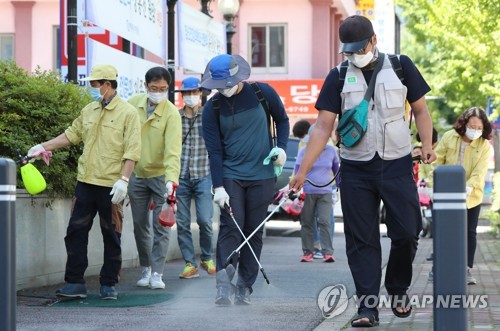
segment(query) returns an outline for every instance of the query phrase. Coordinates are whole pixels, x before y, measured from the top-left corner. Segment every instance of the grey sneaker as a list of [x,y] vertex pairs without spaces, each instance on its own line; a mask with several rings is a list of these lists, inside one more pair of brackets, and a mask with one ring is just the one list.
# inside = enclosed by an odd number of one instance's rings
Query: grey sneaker
[[217,294],[215,300],[215,304],[221,306],[230,306],[232,303],[232,297],[234,293],[233,284],[228,284],[230,285],[222,285],[217,287]]
[[86,298],[87,296],[87,292],[85,284],[77,283],[67,283],[64,287],[57,290],[56,289],[56,294],[57,296],[73,298]]
[[114,286],[111,286],[101,285],[100,290],[101,299],[106,300],[116,300],[118,296],[118,294]]
[[467,270],[466,281],[467,279],[467,285],[473,285],[477,284],[477,282],[475,278],[471,275],[471,270],[469,267]]
[[250,295],[252,292],[253,291],[249,288],[243,288],[237,287],[235,297],[235,304],[238,305],[249,305],[251,304]]

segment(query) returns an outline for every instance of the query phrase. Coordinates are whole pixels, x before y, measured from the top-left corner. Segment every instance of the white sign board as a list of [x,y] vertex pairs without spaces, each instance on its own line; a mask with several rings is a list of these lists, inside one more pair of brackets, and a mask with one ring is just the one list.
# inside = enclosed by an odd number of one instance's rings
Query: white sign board
[[116,67],[118,74],[118,92],[122,98],[127,99],[137,93],[141,93],[145,92],[145,88],[144,84],[145,80],[145,74],[150,68],[158,66],[158,64],[144,60],[120,51],[88,38],[87,45],[87,67],[90,75],[91,68],[97,64],[111,64]]
[[164,59],[166,58],[166,30],[165,26],[166,12],[165,0],[86,0],[85,5],[85,14],[87,20],[120,36],[142,47]]
[[183,67],[195,73],[203,73],[208,62],[215,56],[226,52],[226,37],[224,24],[184,3],[178,2],[177,6],[178,20],[178,50],[179,66]]

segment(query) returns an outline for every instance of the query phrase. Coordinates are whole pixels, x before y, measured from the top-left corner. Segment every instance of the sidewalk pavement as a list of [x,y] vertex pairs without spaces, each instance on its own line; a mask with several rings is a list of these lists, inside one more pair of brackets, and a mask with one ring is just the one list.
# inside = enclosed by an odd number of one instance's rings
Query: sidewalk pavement
[[[298,224],[293,223],[295,237],[271,236],[265,237],[262,261],[271,280],[271,285],[266,285],[260,274],[255,285],[254,305],[247,307],[232,306],[225,310],[214,306],[213,299],[215,294],[214,279],[201,272],[200,280],[179,280],[177,276],[183,266],[182,261],[170,261],[164,277],[167,284],[167,291],[154,291],[134,287],[140,268],[123,270],[123,278],[118,288],[122,296],[114,303],[99,300],[96,291],[98,285],[96,277],[89,277],[89,288],[94,292],[86,302],[76,301],[75,306],[53,304],[55,286],[27,290],[18,292],[17,319],[18,330],[99,330],[108,326],[128,330],[141,330],[145,328],[163,330],[189,330],[203,328],[207,330],[277,330],[361,330],[350,327],[349,320],[357,313],[352,297],[345,312],[339,316],[323,320],[317,302],[318,293],[326,286],[337,284],[346,284],[348,295],[352,295],[354,290],[345,255],[345,243],[342,231],[343,223],[338,222],[335,227],[336,263],[326,264],[316,261],[310,264],[299,263],[300,239],[296,237]],[[475,263],[473,274],[479,284],[467,286],[470,294],[488,295],[488,308],[473,308],[468,310],[468,330],[500,330],[500,262],[500,240],[494,238],[488,233],[489,227],[480,222]],[[411,317],[402,319],[395,317],[389,308],[379,309],[380,325],[369,330],[433,330],[433,306],[429,305],[425,308],[414,308]],[[432,239],[421,239],[415,260],[413,281],[408,293],[412,295],[432,295],[433,285],[427,278],[433,263],[425,260],[432,250]],[[388,238],[381,238],[384,253],[383,264],[385,269],[389,244]],[[136,302],[137,298],[148,298],[149,302]],[[120,303],[122,308],[110,308],[105,305],[115,305]],[[387,294],[383,286],[380,294]],[[293,235],[290,227],[288,235]],[[384,225],[380,230],[384,234]]]
[[[488,306],[484,308],[469,308],[467,314],[468,330],[500,330],[500,240],[493,237],[489,231],[490,227],[482,224],[487,224],[486,220],[481,220],[478,229],[477,246],[472,274],[477,279],[477,285],[467,285],[467,294],[478,295],[488,295]],[[388,307],[379,310],[379,318],[380,322],[379,327],[365,328],[371,330],[433,330],[433,305],[428,305],[424,308],[414,308],[410,318],[397,318]],[[428,275],[432,267],[432,261],[426,261],[433,248],[432,239],[421,238],[419,242],[417,254],[413,266],[413,275],[412,284],[408,292],[409,296],[414,295],[420,296],[433,294],[433,283],[428,280]],[[351,298],[345,314],[349,312],[352,319],[356,312],[353,298]],[[315,331],[331,330],[330,320],[326,319]],[[364,330],[359,328],[352,328],[348,320],[342,330]],[[388,295],[383,285],[380,294]],[[385,277],[385,267],[382,279]]]

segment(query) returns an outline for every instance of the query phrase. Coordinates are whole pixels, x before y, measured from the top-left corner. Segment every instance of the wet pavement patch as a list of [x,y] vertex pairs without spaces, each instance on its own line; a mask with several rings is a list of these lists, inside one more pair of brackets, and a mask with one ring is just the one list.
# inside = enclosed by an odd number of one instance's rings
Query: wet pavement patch
[[131,307],[144,306],[156,304],[171,300],[174,296],[168,293],[149,293],[145,294],[141,293],[124,293],[119,295],[117,300],[102,300],[99,295],[90,293],[86,299],[65,299],[61,300],[59,299],[49,306],[54,307],[99,307],[116,308]]

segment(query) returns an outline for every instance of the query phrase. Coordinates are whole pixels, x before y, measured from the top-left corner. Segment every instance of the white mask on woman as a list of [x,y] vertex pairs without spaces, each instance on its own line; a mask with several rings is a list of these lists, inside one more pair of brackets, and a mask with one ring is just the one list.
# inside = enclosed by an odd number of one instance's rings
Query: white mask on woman
[[236,92],[238,88],[238,84],[230,88],[224,89],[218,89],[219,92],[226,97],[228,97],[228,98],[234,95]]
[[368,65],[372,60],[374,56],[373,52],[369,51],[368,53],[364,54],[355,54],[347,56],[346,54],[346,57],[353,65],[359,68],[362,68]]
[[465,134],[469,139],[474,140],[479,138],[482,136],[483,132],[482,130],[477,130],[469,128],[466,128],[466,130]]
[[183,97],[184,104],[188,107],[192,108],[199,104],[200,99],[200,95],[187,95]]

